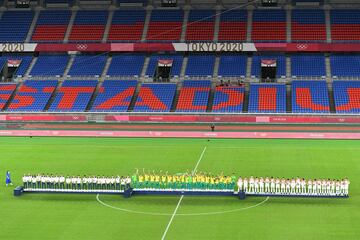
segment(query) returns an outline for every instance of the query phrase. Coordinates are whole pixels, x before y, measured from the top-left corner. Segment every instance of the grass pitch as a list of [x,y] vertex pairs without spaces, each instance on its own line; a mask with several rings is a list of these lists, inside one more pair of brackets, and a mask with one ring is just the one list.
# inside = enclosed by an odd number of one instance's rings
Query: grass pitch
[[61,138],[0,138],[0,166],[1,170],[0,203],[0,239],[103,239],[162,239],[181,196],[136,196],[130,199],[124,199],[119,196],[110,196],[100,195],[99,199],[104,205],[97,200],[95,195],[76,195],[26,194],[19,198],[12,197],[13,187],[4,188],[5,170],[11,170],[14,185],[20,184],[22,174],[30,172],[35,173],[122,175],[133,173],[134,169],[164,170],[173,173],[194,169],[204,148],[206,150],[198,166],[198,171],[229,174],[234,172],[238,175],[293,177],[299,176],[315,178],[337,178],[348,177],[351,182],[349,199],[308,199],[286,198],[248,198],[244,201],[229,197],[192,197],[186,196],[182,199],[165,235],[165,239],[360,239],[360,186],[360,141],[316,140],[221,140],[189,139]]

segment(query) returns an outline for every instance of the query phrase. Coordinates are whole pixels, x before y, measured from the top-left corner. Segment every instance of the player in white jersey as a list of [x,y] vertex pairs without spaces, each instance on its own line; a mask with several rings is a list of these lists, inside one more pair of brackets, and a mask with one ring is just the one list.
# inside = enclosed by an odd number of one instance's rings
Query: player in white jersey
[[320,178],[317,182],[317,187],[318,195],[322,195],[323,184],[322,186],[323,181],[321,179]]
[[285,183],[286,183],[285,188],[285,190],[286,194],[290,194],[291,190],[291,183],[290,179],[287,179]]
[[341,195],[341,183],[338,179],[335,183],[335,192],[336,190],[335,194],[338,196]]
[[273,178],[269,179],[269,177],[266,177],[265,180],[265,193],[270,193],[271,187],[270,189],[271,180],[273,180]]
[[66,187],[66,189],[70,189],[71,187],[71,179],[68,175],[65,179]]
[[344,194],[347,195],[348,195],[350,181],[346,178],[342,181],[344,181]]
[[290,192],[291,194],[295,194],[296,192],[296,180],[295,179],[291,179],[290,182],[290,189],[291,187]]
[[281,185],[280,192],[281,194],[285,194],[286,185],[286,181],[283,177],[281,180]]
[[264,181],[263,177],[260,177],[259,182],[259,191],[260,193],[264,193]]
[[326,195],[330,195],[331,193],[331,181],[329,178],[326,182]]
[[120,176],[117,176],[115,180],[116,186],[116,190],[120,190]]
[[60,180],[59,176],[55,176],[54,179],[55,189],[58,189],[59,187]]
[[295,181],[296,183],[295,191],[297,194],[301,193],[301,180],[298,176]]
[[312,179],[308,179],[307,184],[307,193],[308,195],[312,195],[313,193],[313,184]]
[[272,193],[274,193],[279,194],[280,192],[280,180],[281,179],[277,178],[275,180],[274,178],[275,184],[275,191],[272,191]]
[[248,179],[245,177],[243,180],[243,191],[246,193],[248,190]]
[[335,194],[335,180],[333,179],[330,184],[330,194],[333,195]]
[[243,191],[243,181],[241,177],[241,175],[238,179],[237,183],[238,191],[239,192]]
[[300,183],[301,189],[300,193],[303,194],[307,193],[306,192],[306,182],[304,178],[302,178],[301,180],[300,178]]
[[259,192],[259,181],[258,177],[255,177],[254,182],[254,192],[257,193]]
[[325,179],[322,179],[321,184],[321,194],[324,195],[326,194],[327,182]]
[[249,180],[249,192],[253,193],[254,191],[254,179],[252,175]]
[[65,189],[65,177],[64,176],[60,176],[59,179],[60,190],[61,189]]

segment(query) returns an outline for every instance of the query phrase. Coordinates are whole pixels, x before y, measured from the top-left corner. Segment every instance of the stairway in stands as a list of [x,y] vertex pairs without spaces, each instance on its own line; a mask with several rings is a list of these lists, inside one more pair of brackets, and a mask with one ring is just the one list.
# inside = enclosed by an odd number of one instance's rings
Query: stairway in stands
[[23,83],[24,82],[20,82],[17,86],[15,90],[14,90],[12,94],[3,108],[3,111],[6,111],[8,108],[11,102],[12,102],[18,91],[21,87]]
[[335,105],[334,94],[332,86],[332,83],[328,83],[327,86],[328,86],[329,100],[330,113],[336,113],[336,109]]
[[171,112],[175,112],[176,110],[176,108],[178,103],[181,87],[182,89],[182,82],[179,82],[177,85],[177,87],[173,101],[170,111]]
[[58,81],[58,83],[49,100],[44,109],[44,111],[47,111],[50,107],[54,101],[55,99],[55,97],[59,91],[60,87],[61,88],[63,81]]
[[138,96],[138,95],[140,91],[141,85],[143,83],[139,82],[138,81],[133,97],[132,95],[131,103],[130,103],[128,111],[131,112],[132,112],[135,106]]
[[211,112],[212,110],[214,99],[216,87],[216,82],[212,82],[211,89],[209,93],[209,96],[207,108],[206,112]]
[[244,96],[243,108],[242,112],[245,113],[249,112],[248,111],[249,101],[249,93],[250,85],[249,83],[245,83],[245,87]]
[[286,111],[287,113],[291,113],[292,111],[292,101],[291,88],[291,84],[287,84],[286,87]]

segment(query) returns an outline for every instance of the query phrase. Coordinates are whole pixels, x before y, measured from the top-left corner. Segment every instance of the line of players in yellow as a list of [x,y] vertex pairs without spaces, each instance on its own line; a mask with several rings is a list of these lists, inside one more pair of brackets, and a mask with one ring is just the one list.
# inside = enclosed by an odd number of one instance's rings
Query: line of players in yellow
[[156,173],[155,171],[146,171],[142,170],[144,171],[140,174],[138,170],[132,177],[132,187],[136,189],[159,190],[163,189],[180,190],[221,190],[219,191],[231,190],[233,191],[236,185],[237,178],[234,174],[232,175],[214,174],[210,173],[198,172],[195,173],[191,172],[172,174],[164,173],[161,171]]

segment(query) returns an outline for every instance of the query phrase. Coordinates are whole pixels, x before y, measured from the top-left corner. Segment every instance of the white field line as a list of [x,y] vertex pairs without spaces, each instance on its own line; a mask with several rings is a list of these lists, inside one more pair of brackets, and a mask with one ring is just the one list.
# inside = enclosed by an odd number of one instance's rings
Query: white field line
[[[184,196],[185,195],[181,195],[181,196],[175,209],[168,224],[162,237],[161,240],[164,240],[168,231],[173,220],[181,203]],[[192,172],[193,175],[195,173],[202,159],[207,148],[205,146],[196,164]]]
[[[216,215],[230,213],[236,212],[243,211],[257,207],[263,204],[268,201],[270,197],[267,197],[266,199],[254,205],[249,206],[241,208],[232,209],[220,211],[209,212],[189,213],[178,213],[175,215],[180,216],[197,216],[212,215]],[[116,207],[106,203],[101,200],[99,196],[101,194],[97,194],[96,197],[97,201],[102,205],[109,208],[120,211],[135,214],[147,215],[154,216],[173,216],[171,215],[173,214],[169,213],[149,212],[133,210],[124,208]]]

